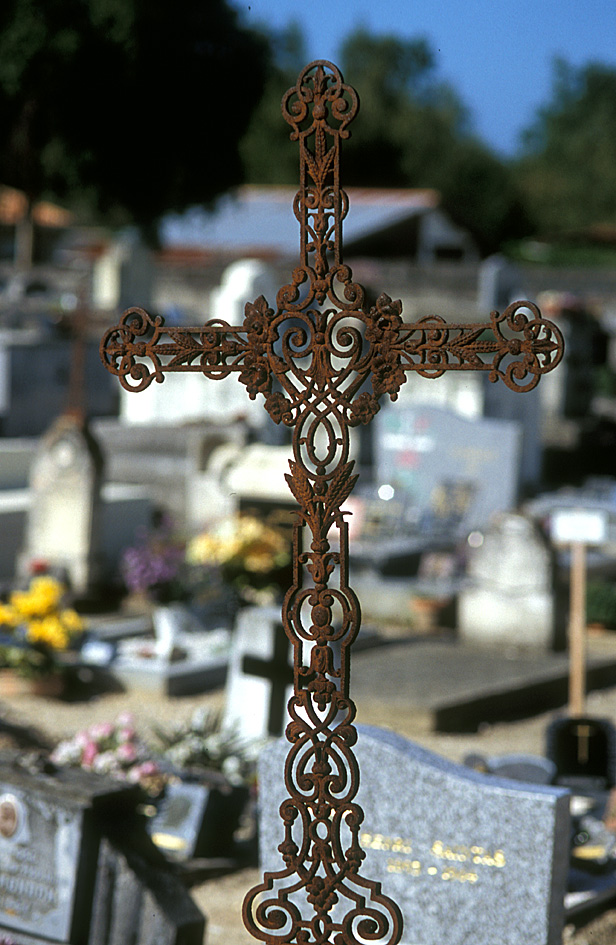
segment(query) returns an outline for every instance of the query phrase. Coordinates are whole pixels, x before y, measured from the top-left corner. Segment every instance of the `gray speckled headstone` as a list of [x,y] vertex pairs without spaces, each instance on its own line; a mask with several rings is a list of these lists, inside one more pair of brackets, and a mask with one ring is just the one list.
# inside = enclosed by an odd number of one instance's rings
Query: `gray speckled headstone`
[[[403,945],[561,945],[569,844],[569,792],[561,789],[515,782],[481,774],[445,760],[392,733],[362,725],[355,751],[362,772],[358,801],[366,813],[360,836],[366,855],[361,875],[381,882],[383,891],[398,903],[404,918]],[[277,847],[284,835],[277,808],[286,796],[282,774],[289,743],[280,738],[261,754],[259,768],[260,796],[265,799],[260,811],[260,854],[264,870],[277,870],[283,866]]]

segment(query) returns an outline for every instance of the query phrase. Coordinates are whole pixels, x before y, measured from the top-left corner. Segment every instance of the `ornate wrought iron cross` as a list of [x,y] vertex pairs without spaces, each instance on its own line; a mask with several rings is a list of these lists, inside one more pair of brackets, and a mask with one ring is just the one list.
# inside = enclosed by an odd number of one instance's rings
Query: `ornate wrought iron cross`
[[290,721],[285,732],[291,746],[284,771],[288,797],[280,807],[285,837],[279,848],[284,865],[246,895],[243,920],[253,936],[270,945],[357,945],[361,942],[395,945],[400,939],[403,924],[397,905],[381,893],[380,885],[360,875],[363,853],[358,840],[363,811],[355,801],[360,775],[353,749],[357,736],[353,725],[356,709],[349,695],[349,651],[360,627],[360,606],[348,582],[348,528],[341,508],[355,485],[354,463],[349,457],[349,428],[371,422],[385,393],[394,401],[409,371],[433,379],[448,371],[487,371],[491,381],[503,380],[512,390],[529,391],[560,362],[564,348],[561,333],[528,301],[513,303],[501,314],[493,311],[487,324],[449,324],[436,315],[404,324],[401,303],[382,294],[372,308],[365,307],[365,294],[342,259],[342,224],[349,202],[340,185],[340,146],[358,109],[358,97],[334,65],[321,59],[308,65],[282,100],[282,113],[300,147],[300,186],[293,207],[301,232],[300,262],[289,283],[278,290],[275,309],[262,297],[246,304],[244,323],[235,327],[214,319],[199,327],[165,327],[163,320],[135,307],[128,310],[100,343],[103,362],[127,390],[140,391],[172,372],[198,372],[213,379],[237,372],[251,399],[262,393],[270,418],[293,429],[293,459],[286,479],[299,507],[294,533],[294,578],[283,603],[282,618],[285,631],[294,648],[294,693],[289,702]]

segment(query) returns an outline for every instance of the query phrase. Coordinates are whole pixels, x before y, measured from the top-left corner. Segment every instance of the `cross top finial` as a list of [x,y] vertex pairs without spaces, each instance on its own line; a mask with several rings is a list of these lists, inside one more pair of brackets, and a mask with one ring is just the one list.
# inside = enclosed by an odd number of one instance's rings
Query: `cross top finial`
[[[328,253],[332,254],[335,267],[342,262],[342,223],[348,208],[348,199],[340,187],[340,140],[349,137],[348,126],[358,112],[359,100],[354,88],[344,83],[340,72],[335,65],[325,60],[318,60],[305,67],[299,75],[297,83],[286,92],[282,100],[282,116],[292,127],[291,139],[300,141],[300,187],[294,202],[294,212],[300,224],[301,241],[300,252],[301,265],[307,267],[313,259],[315,279],[322,280],[329,270]],[[325,285],[316,287],[317,294],[324,297],[326,293]]]

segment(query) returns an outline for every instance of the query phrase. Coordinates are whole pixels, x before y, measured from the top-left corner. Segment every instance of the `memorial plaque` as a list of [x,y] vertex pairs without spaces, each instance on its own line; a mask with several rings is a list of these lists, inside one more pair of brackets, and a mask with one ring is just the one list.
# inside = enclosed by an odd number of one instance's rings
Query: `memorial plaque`
[[13,785],[0,785],[0,927],[22,932],[39,933],[44,932],[47,938],[63,942],[70,940],[75,902],[83,819],[82,812],[60,806],[42,793],[32,794]]
[[156,814],[148,823],[148,830],[154,842],[159,848],[175,858],[183,860],[188,859],[195,855],[197,844],[202,826],[210,792],[209,788],[203,785],[181,782],[168,785],[163,799]]

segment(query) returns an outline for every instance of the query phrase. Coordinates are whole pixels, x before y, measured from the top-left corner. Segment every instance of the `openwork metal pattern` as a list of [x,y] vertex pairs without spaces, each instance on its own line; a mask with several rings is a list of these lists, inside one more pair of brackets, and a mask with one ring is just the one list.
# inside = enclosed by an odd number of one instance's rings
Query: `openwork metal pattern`
[[300,188],[292,207],[301,227],[300,262],[289,283],[278,290],[275,310],[262,296],[247,305],[241,327],[213,319],[199,327],[165,327],[163,320],[137,308],[128,310],[100,343],[103,362],[128,390],[141,391],[168,373],[194,371],[215,379],[237,372],[251,399],[262,393],[270,418],[293,429],[293,459],[287,481],[300,509],[294,535],[294,578],[283,605],[283,626],[294,649],[294,688],[286,733],[291,746],[284,771],[288,797],[280,809],[285,837],[279,848],[284,865],[246,895],[243,921],[254,937],[268,943],[315,945],[396,944],[400,939],[403,925],[398,907],[381,892],[380,885],[360,875],[364,855],[358,840],[363,813],[356,801],[360,772],[353,752],[355,707],[349,696],[349,654],[360,627],[360,606],[348,582],[348,530],[342,507],[357,479],[349,452],[350,427],[371,422],[385,393],[394,401],[409,371],[434,379],[447,371],[487,371],[491,381],[502,380],[513,390],[529,391],[560,362],[564,349],[561,334],[530,302],[517,302],[485,324],[449,324],[435,316],[404,324],[401,303],[381,294],[374,307],[366,308],[364,291],[342,260],[342,224],[349,202],[340,185],[340,145],[358,108],[358,97],[333,64],[319,60],[307,66],[282,100],[282,113],[300,147]]

